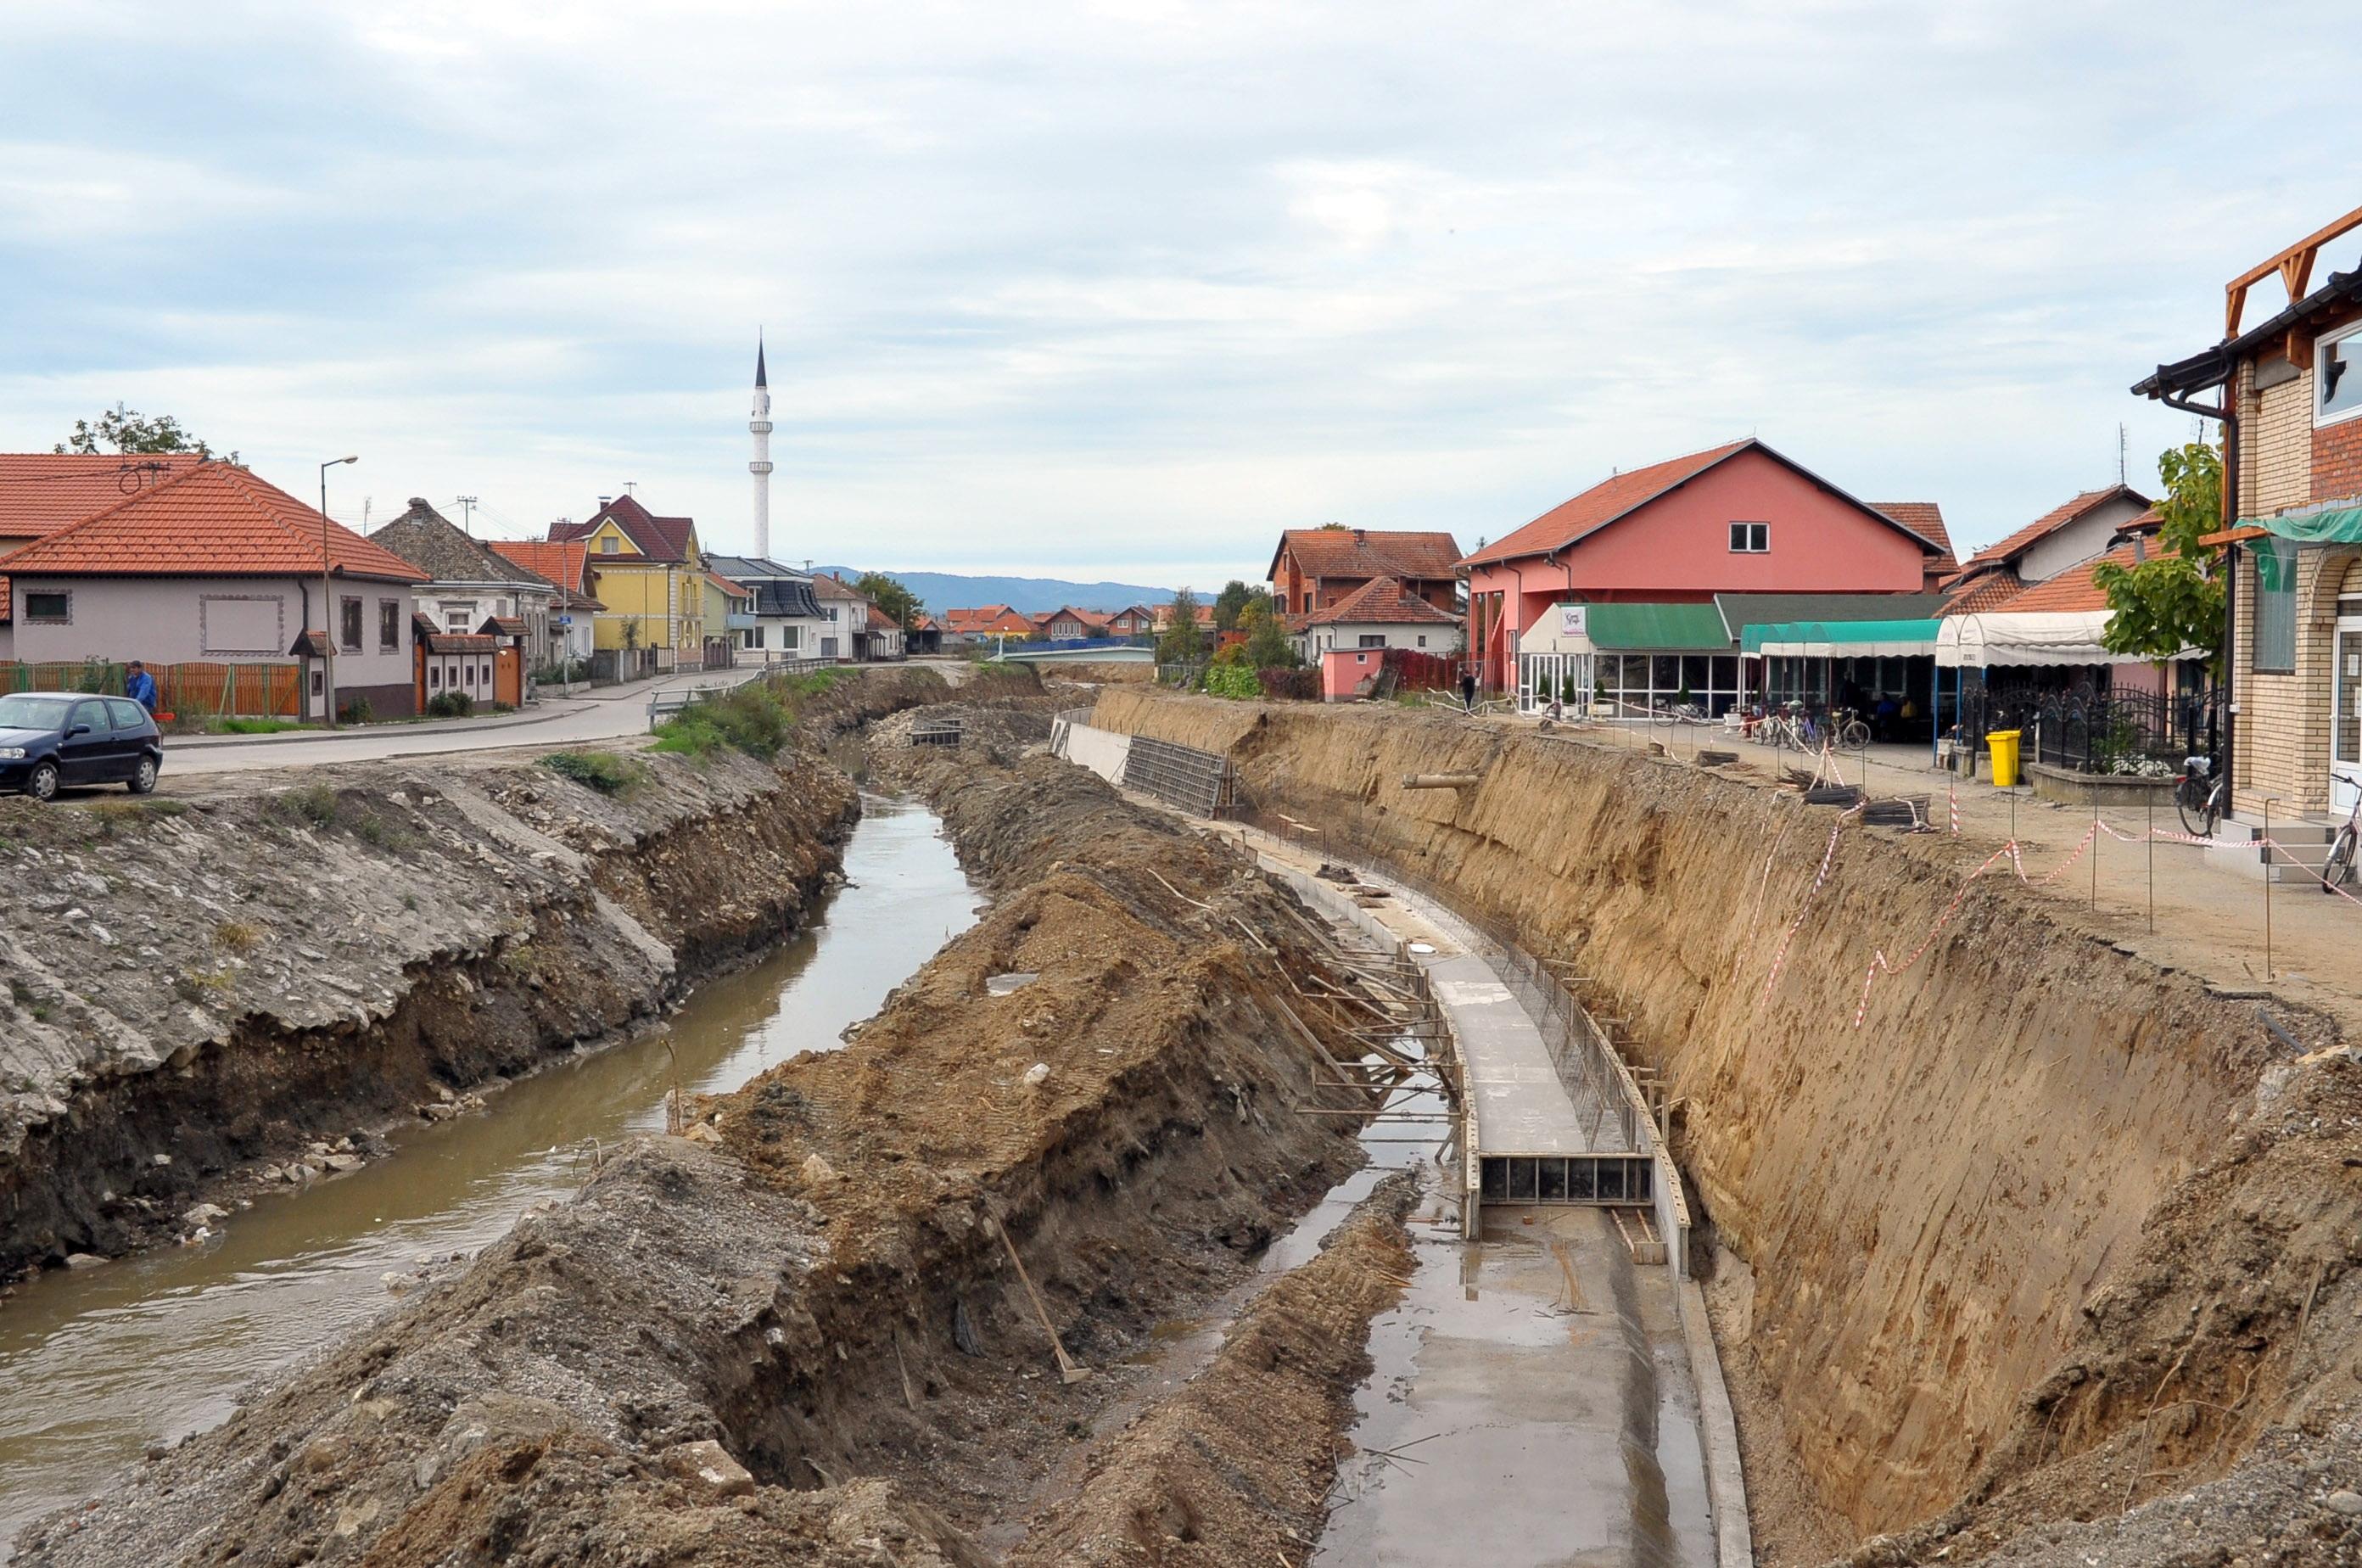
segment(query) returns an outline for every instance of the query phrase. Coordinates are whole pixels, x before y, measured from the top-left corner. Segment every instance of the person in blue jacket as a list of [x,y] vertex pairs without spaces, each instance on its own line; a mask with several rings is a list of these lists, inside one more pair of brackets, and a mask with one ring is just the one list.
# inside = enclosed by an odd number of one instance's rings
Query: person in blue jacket
[[152,676],[146,671],[141,661],[134,660],[128,666],[126,686],[126,696],[138,702],[152,715],[156,712],[159,699],[157,685]]

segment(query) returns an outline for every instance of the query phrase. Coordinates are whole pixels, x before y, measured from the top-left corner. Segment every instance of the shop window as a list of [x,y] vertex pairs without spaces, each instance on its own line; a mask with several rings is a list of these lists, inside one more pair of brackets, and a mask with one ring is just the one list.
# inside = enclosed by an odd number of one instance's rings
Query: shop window
[[2296,556],[2291,542],[2275,537],[2256,541],[2253,552],[2257,580],[2254,621],[2253,670],[2262,673],[2293,673],[2295,667],[2296,632]]

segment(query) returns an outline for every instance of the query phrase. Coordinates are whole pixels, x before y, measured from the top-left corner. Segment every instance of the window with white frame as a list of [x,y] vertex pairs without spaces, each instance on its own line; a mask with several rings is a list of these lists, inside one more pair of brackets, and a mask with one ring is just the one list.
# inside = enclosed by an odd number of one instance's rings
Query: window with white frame
[[2362,413],[2362,323],[2356,323],[2317,339],[2314,368],[2314,424],[2323,425],[2338,422]]
[[1769,553],[1769,525],[1765,522],[1733,521],[1729,525],[1729,549],[1735,553]]

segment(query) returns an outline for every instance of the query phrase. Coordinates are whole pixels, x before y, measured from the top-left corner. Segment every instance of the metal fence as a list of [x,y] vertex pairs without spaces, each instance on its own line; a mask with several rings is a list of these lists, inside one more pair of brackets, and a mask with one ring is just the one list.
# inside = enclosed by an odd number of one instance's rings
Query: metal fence
[[2212,690],[2166,694],[2139,691],[2104,691],[2083,686],[2057,691],[1995,690],[1977,683],[1961,693],[1961,737],[1974,745],[1994,731],[2019,730],[2025,757],[2056,767],[2093,774],[2156,773],[2175,768],[2190,755],[2218,755],[2220,695]]

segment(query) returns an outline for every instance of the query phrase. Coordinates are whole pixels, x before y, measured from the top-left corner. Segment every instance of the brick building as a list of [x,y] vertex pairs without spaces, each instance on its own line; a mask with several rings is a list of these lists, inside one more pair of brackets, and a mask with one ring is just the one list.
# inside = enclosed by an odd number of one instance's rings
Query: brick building
[[[2259,265],[2227,286],[2226,337],[2214,347],[2146,377],[2134,390],[2174,407],[2222,420],[2226,426],[2225,528],[2214,540],[2228,547],[2230,731],[2227,739],[2234,810],[2244,818],[2260,817],[2268,801],[2276,817],[2343,817],[2362,791],[2362,271],[2332,274],[2319,289],[2308,288],[2320,251],[2362,227],[2359,209]],[[2288,302],[2277,314],[2248,306],[2251,290],[2275,275],[2287,287]]]

